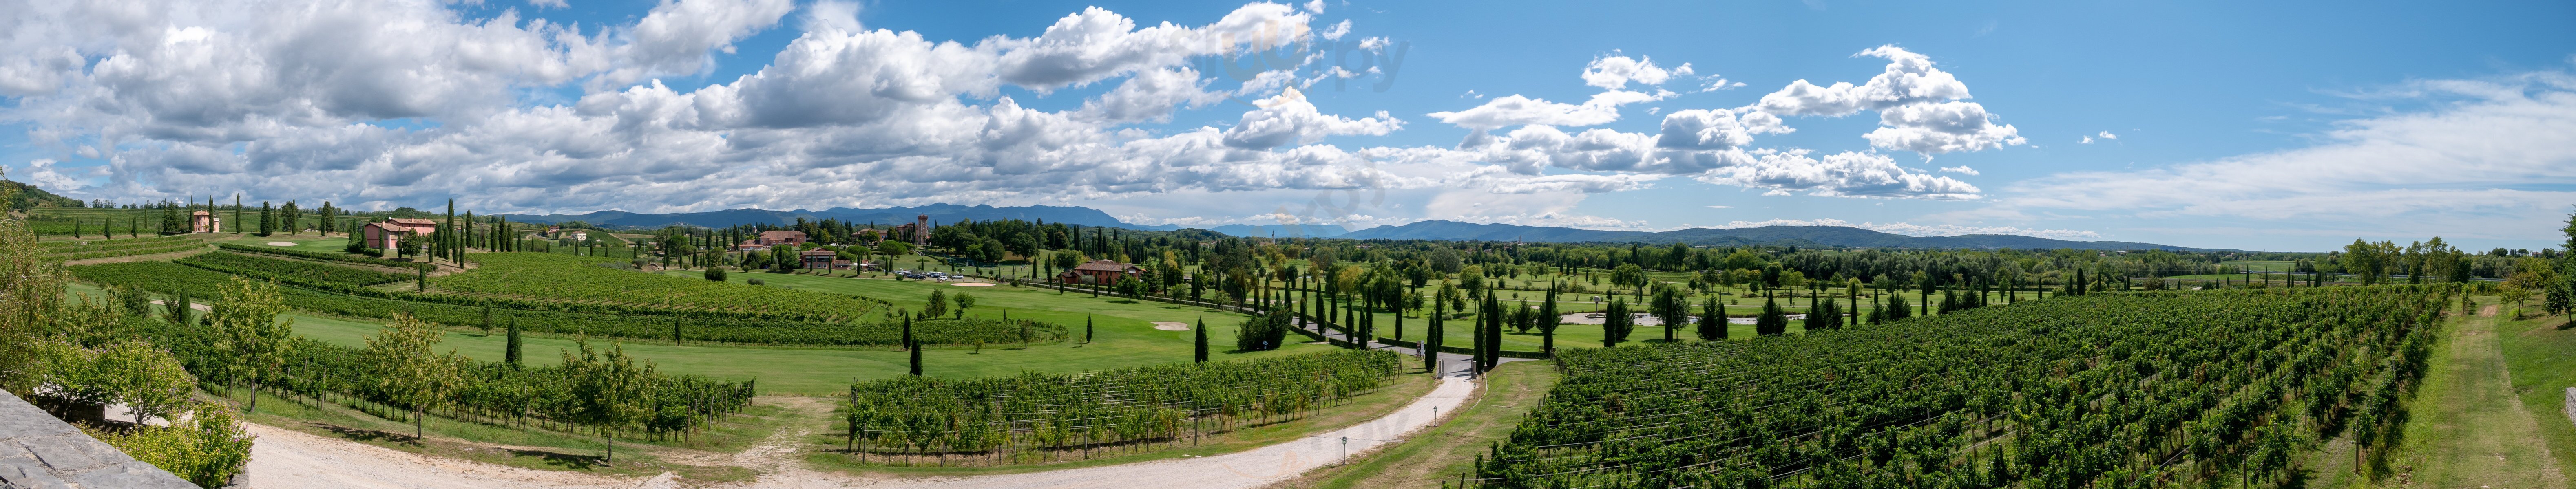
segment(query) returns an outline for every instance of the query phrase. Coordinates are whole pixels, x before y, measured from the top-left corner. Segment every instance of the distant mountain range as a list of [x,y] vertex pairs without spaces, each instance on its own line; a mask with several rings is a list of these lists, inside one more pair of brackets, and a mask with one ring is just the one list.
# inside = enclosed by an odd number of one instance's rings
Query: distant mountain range
[[1348,233],[1348,229],[1340,225],[1328,224],[1310,224],[1306,225],[1288,224],[1258,225],[1230,224],[1208,228],[1212,231],[1229,235],[1248,237],[1283,237],[1328,238],[1339,237]]
[[1659,232],[1589,230],[1572,228],[1470,223],[1432,219],[1398,226],[1378,226],[1337,236],[1344,239],[1523,241],[1530,242],[1639,242],[1659,244],[1680,243],[1699,245],[1780,245],[1954,249],[2050,249],[2127,250],[2156,249],[2194,251],[2212,250],[2146,243],[2107,241],[2071,241],[2027,236],[1986,234],[1930,237],[1908,236],[1843,226],[1772,226],[1730,229],[1698,228]]
[[840,208],[821,210],[776,211],[757,209],[738,209],[691,213],[643,214],[620,211],[599,211],[581,214],[517,215],[502,214],[513,221],[546,224],[577,221],[609,227],[655,228],[674,225],[717,227],[757,224],[793,224],[800,218],[812,221],[831,219],[859,223],[875,223],[889,226],[912,222],[920,215],[927,215],[934,224],[952,223],[964,219],[979,221],[1008,219],[1147,230],[1177,230],[1180,226],[1128,224],[1100,210],[1076,206],[1030,206],[996,207],[988,205],[964,206],[948,204],[933,204],[916,207],[895,207],[864,209]]
[[[1696,245],[1790,245],[1824,247],[1956,249],[2054,249],[2123,250],[2156,249],[2198,251],[2212,250],[2145,243],[2106,241],[2071,241],[2027,236],[1986,234],[1930,237],[1907,236],[1845,226],[1775,226],[1730,229],[1696,228],[1662,232],[1616,231],[1428,220],[1397,226],[1379,226],[1352,232],[1341,225],[1231,224],[1206,228],[1213,232],[1244,237],[1298,237],[1356,239],[1551,242],[1639,242],[1655,244],[1682,243]],[[607,227],[655,228],[673,225],[720,227],[751,224],[791,224],[800,218],[813,221],[825,219],[892,225],[914,221],[916,215],[929,215],[934,223],[1012,219],[1104,227],[1162,231],[1182,229],[1176,225],[1145,225],[1126,223],[1102,211],[1080,206],[1007,206],[934,204],[916,207],[780,211],[743,209],[691,213],[645,214],[606,210],[581,214],[503,215],[516,222],[550,224],[576,220]]]

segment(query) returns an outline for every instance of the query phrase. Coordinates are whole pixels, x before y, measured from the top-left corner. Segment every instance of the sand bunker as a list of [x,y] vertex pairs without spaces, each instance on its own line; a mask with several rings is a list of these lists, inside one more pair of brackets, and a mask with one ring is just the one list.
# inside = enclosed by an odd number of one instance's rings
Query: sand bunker
[[954,283],[949,285],[955,286],[972,287],[984,287],[997,285],[993,283],[983,283],[979,282],[977,283]]
[[1163,321],[1153,323],[1155,329],[1169,331],[1190,331],[1190,325],[1186,323],[1178,322]]

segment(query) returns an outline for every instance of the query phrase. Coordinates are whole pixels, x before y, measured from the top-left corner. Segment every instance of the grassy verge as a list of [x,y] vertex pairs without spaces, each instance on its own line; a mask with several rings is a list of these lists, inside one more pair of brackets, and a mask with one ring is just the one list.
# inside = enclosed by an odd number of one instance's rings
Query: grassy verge
[[2537,427],[2537,433],[2546,443],[2560,476],[2557,487],[2576,487],[2576,421],[2571,421],[2564,410],[2565,389],[2576,386],[2576,325],[2563,316],[2538,316],[2525,319],[2501,318],[2496,328],[2497,340],[2506,364],[2512,375],[2512,389]]
[[1358,455],[1361,462],[1321,468],[1271,487],[1314,488],[1434,487],[1468,469],[1475,455],[1483,453],[1489,443],[1507,437],[1528,410],[1534,407],[1560,379],[1553,362],[1510,362],[1491,372],[1474,403],[1452,418],[1405,441],[1372,454]]
[[[2373,454],[2357,472],[2349,436],[2331,443],[2310,462],[2315,487],[2564,487],[2560,455],[2553,455],[2533,412],[2514,393],[2526,371],[2509,367],[2500,333],[2513,330],[2491,314],[2452,319],[2429,361],[2426,375],[2409,402],[2397,446]],[[2563,424],[2565,420],[2553,401],[2563,394],[2550,392],[2549,413]],[[2566,377],[2564,371],[2531,375]]]
[[1419,363],[1409,361],[1411,373],[1400,375],[1392,384],[1352,399],[1349,403],[1290,421],[1241,428],[1230,432],[1211,434],[1193,443],[1186,439],[1170,444],[1135,445],[1094,450],[1087,459],[1080,451],[1063,452],[1064,462],[997,466],[949,467],[915,464],[907,466],[865,462],[860,457],[843,451],[848,425],[835,419],[827,429],[812,434],[802,448],[810,465],[819,470],[904,477],[927,476],[958,476],[1034,472],[1111,465],[1230,453],[1293,440],[1314,433],[1357,424],[1398,410],[1433,389],[1437,379],[1420,371]]

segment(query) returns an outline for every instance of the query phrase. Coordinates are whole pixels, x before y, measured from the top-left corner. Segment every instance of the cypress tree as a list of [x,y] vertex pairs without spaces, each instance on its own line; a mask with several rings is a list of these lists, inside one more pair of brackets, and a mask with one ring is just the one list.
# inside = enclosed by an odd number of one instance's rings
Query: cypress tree
[[1552,356],[1554,332],[1561,323],[1561,315],[1557,314],[1556,303],[1559,294],[1557,284],[1552,283],[1544,298],[1544,302],[1539,310],[1538,326],[1542,331],[1543,352]]
[[1425,364],[1428,372],[1437,373],[1438,354],[1444,338],[1445,333],[1444,318],[1446,301],[1441,299],[1433,299],[1434,311],[1426,329],[1426,338],[1421,344],[1426,355]]
[[1209,347],[1204,325],[1204,320],[1203,318],[1198,321],[1198,325],[1194,328],[1195,340],[1194,361],[1197,363],[1203,363],[1209,360]]
[[481,322],[480,329],[487,337],[494,324],[492,316],[493,306],[489,301],[485,301],[482,305],[481,310]]
[[1703,301],[1701,314],[1695,327],[1695,331],[1701,341],[1718,341],[1727,339],[1728,334],[1726,321],[1722,306],[1712,297]]
[[1087,344],[1093,341],[1094,325],[1094,318],[1087,316],[1083,343]]
[[681,322],[678,318],[674,317],[671,324],[671,332],[675,347],[682,345],[682,335]]
[[1756,321],[1756,331],[1758,335],[1773,335],[1784,334],[1788,320],[1775,299],[1767,299],[1761,316]]
[[1487,293],[1487,300],[1494,304],[1493,310],[1496,314],[1486,322],[1487,326],[1487,348],[1485,352],[1485,362],[1482,367],[1486,370],[1490,370],[1499,364],[1504,317],[1500,313],[1503,307],[1493,294]]
[[923,368],[922,353],[913,335],[910,315],[905,315],[902,334],[904,346],[910,351],[909,375],[921,377]]
[[521,332],[517,319],[513,316],[507,324],[505,350],[505,362],[515,368],[521,366],[522,359],[521,352],[522,343]]

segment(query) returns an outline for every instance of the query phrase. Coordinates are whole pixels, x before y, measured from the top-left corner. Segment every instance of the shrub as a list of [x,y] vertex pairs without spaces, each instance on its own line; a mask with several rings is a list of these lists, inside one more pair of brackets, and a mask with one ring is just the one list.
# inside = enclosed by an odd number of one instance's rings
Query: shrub
[[1236,333],[1236,346],[1239,351],[1261,351],[1279,348],[1283,344],[1291,320],[1286,309],[1273,309],[1270,313],[1249,319],[1242,324]]
[[722,282],[727,280],[727,270],[722,267],[713,267],[704,272],[703,276],[706,280]]
[[748,278],[746,282],[749,286],[750,285],[758,286],[765,285],[765,281],[762,278]]
[[115,447],[138,460],[149,463],[204,488],[222,487],[243,470],[250,456],[253,439],[233,416],[230,408],[212,403],[196,405],[188,421],[167,426],[138,426],[129,431],[104,430],[87,427],[81,428],[90,436]]

